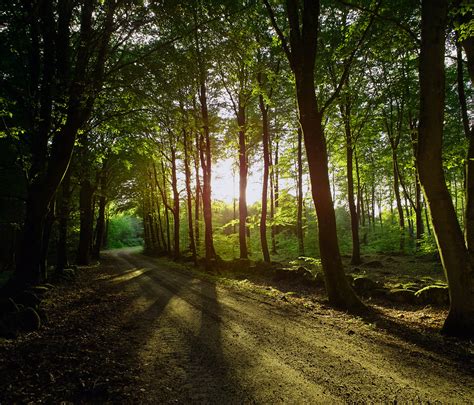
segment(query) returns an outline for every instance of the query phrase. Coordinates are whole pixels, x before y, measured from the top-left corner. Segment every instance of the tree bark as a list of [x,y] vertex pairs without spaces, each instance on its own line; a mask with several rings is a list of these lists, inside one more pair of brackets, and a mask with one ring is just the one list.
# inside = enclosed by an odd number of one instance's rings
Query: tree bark
[[90,265],[90,258],[93,235],[93,222],[94,218],[92,205],[92,201],[94,193],[94,189],[90,180],[86,178],[81,182],[80,189],[79,203],[80,217],[80,229],[79,242],[76,259],[77,264],[82,265]]
[[61,185],[59,203],[58,233],[57,258],[56,269],[60,272],[67,268],[68,264],[68,230],[70,210],[71,188],[71,168],[69,168],[66,173]]
[[197,261],[196,244],[195,245],[193,222],[192,200],[191,179],[191,173],[189,159],[189,153],[188,136],[187,131],[183,129],[183,143],[184,155],[185,177],[185,182],[187,197],[187,210],[188,224],[189,244],[189,248],[191,252],[193,261],[196,265]]
[[239,236],[240,258],[243,259],[248,259],[247,238],[247,206],[246,193],[247,185],[248,165],[246,141],[246,132],[245,128],[246,124],[245,106],[243,106],[239,99],[237,114],[237,121],[239,129],[239,176]]
[[[262,208],[260,222],[260,236],[263,260],[268,263],[270,262],[270,256],[267,238],[267,220],[268,198],[268,193],[269,171],[270,166],[269,147],[269,136],[268,113],[268,106],[265,104],[263,95],[259,94],[259,106],[262,118],[262,137],[263,159],[263,163],[264,167],[262,183]],[[258,80],[261,85],[261,78],[258,74]]]
[[[465,196],[466,200],[464,216],[464,228],[465,238],[471,260],[474,264],[474,126],[470,126],[465,92],[464,87],[464,78],[462,56],[461,45],[457,42],[457,78],[458,94],[460,103],[463,126],[465,136],[468,141],[468,149],[466,158],[465,179]],[[469,41],[474,43],[474,38],[463,41],[465,49],[469,50]],[[466,52],[469,62],[473,63],[469,59],[474,59],[474,49],[471,55]],[[474,81],[474,73],[470,78]]]
[[[357,265],[362,262],[360,254],[359,225],[359,220],[356,207],[354,193],[353,159],[354,153],[353,139],[350,120],[351,118],[351,103],[347,96],[345,102],[341,106],[341,111],[344,122],[346,145],[346,166],[347,186],[348,202],[351,221],[352,251],[351,264]],[[348,84],[347,80],[346,87]]]
[[474,337],[474,292],[473,269],[463,236],[444,177],[442,157],[443,121],[444,113],[445,81],[444,59],[445,53],[445,33],[447,21],[447,1],[443,0],[430,1],[422,0],[422,26],[420,62],[419,66],[420,88],[420,116],[417,161],[421,183],[430,212],[439,252],[448,282],[450,294],[450,309],[443,327],[445,334]]
[[297,145],[297,228],[298,250],[298,256],[305,256],[304,245],[303,218],[303,183],[302,179],[303,175],[302,148],[302,133],[301,128],[298,128]]
[[93,258],[99,260],[100,258],[100,250],[104,247],[105,227],[105,214],[107,202],[107,160],[104,160],[102,166],[100,176],[100,191],[99,204],[98,215],[96,225],[96,238],[93,249]]
[[175,260],[179,259],[180,255],[180,208],[179,193],[177,185],[177,180],[176,157],[176,150],[174,146],[170,148],[171,150],[171,158],[172,180],[171,182],[173,194],[173,220],[174,226],[173,230],[174,240],[174,245],[173,256]]

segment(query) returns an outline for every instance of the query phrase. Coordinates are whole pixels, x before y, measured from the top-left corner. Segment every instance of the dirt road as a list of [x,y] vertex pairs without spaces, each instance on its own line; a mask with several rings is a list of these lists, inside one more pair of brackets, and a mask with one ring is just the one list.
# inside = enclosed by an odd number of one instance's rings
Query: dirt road
[[423,402],[468,403],[474,400],[474,382],[470,358],[460,364],[454,358],[421,345],[408,342],[366,321],[316,305],[310,310],[304,312],[285,299],[271,298],[247,291],[240,291],[197,278],[192,273],[151,258],[125,251],[108,253],[105,264],[108,271],[102,282],[126,292],[133,300],[121,317],[122,330],[130,330],[134,341],[134,351],[123,356],[132,356],[141,369],[140,381],[143,401],[154,403],[320,403],[408,401]]

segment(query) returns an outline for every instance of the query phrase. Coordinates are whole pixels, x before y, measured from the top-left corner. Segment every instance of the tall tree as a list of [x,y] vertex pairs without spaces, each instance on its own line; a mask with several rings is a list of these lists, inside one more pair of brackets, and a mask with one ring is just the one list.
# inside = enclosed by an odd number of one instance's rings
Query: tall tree
[[445,36],[447,21],[448,2],[444,0],[422,0],[421,48],[419,69],[420,87],[420,115],[417,160],[420,180],[429,209],[441,259],[448,282],[450,294],[450,309],[443,327],[445,333],[452,335],[474,336],[474,289],[473,268],[448,188],[447,188],[443,169],[442,152],[445,89]]
[[363,305],[351,288],[345,276],[340,253],[336,228],[336,222],[328,171],[328,157],[322,121],[325,111],[338,95],[349,71],[350,66],[360,45],[365,37],[372,20],[367,24],[356,47],[344,62],[344,70],[339,84],[324,105],[320,105],[316,96],[315,81],[315,64],[318,54],[318,41],[320,30],[319,22],[320,14],[320,2],[307,0],[302,5],[294,0],[286,0],[286,19],[289,25],[289,39],[285,36],[277,21],[275,14],[268,0],[264,0],[268,12],[273,26],[278,35],[293,72],[295,81],[300,123],[303,134],[308,163],[312,193],[318,219],[319,233],[319,244],[322,264],[325,276],[326,289],[330,303],[335,306],[350,310]]

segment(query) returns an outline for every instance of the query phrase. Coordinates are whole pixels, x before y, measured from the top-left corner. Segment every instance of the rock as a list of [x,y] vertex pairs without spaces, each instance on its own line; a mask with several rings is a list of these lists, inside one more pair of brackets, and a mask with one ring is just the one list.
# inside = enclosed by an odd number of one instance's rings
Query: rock
[[386,297],[389,291],[385,288],[377,288],[375,289],[370,291],[370,296],[376,298],[381,298]]
[[353,282],[353,286],[356,291],[361,292],[367,292],[375,289],[379,286],[378,285],[375,281],[365,276],[362,276],[354,278]]
[[29,331],[34,331],[39,329],[41,325],[41,320],[37,312],[32,307],[28,307],[22,311],[18,313],[19,324],[22,330]]
[[272,264],[267,262],[261,261],[257,261],[255,264],[255,270],[263,272],[268,271],[272,269]]
[[360,268],[356,267],[355,267],[351,269],[349,269],[350,274],[351,273],[360,273],[362,272]]
[[8,298],[6,299],[2,299],[0,302],[0,316],[3,314],[14,313],[19,311],[19,309],[17,305],[13,300],[12,298]]
[[413,304],[415,301],[415,294],[413,291],[405,289],[400,288],[396,288],[388,291],[387,298],[392,301],[400,303],[409,304]]
[[282,268],[276,268],[274,272],[273,280],[276,281],[288,280],[292,277],[291,276],[290,272]]
[[33,293],[29,291],[24,291],[21,293],[16,297],[15,298],[15,302],[16,302],[25,306],[26,307],[31,307],[33,308],[37,306],[41,301],[36,294]]
[[38,308],[36,311],[41,320],[41,324],[48,324],[49,322],[49,318],[46,311],[42,308]]
[[28,288],[28,291],[36,295],[44,295],[48,290],[49,292],[49,288],[45,286],[36,286]]
[[301,266],[296,270],[296,274],[301,277],[308,280],[313,280],[314,277],[313,276],[312,272],[308,269],[302,266]]
[[374,261],[370,261],[363,264],[364,267],[375,268],[380,268],[384,266],[382,262],[377,260],[372,260]]
[[417,291],[415,294],[417,301],[422,304],[429,304],[437,306],[442,306],[449,305],[449,290],[447,286],[434,285],[430,285]]
[[76,276],[76,270],[72,268],[65,268],[67,269],[63,269],[62,274],[63,277],[73,280]]
[[316,286],[324,286],[325,284],[324,274],[321,272],[317,272],[314,277],[313,282]]

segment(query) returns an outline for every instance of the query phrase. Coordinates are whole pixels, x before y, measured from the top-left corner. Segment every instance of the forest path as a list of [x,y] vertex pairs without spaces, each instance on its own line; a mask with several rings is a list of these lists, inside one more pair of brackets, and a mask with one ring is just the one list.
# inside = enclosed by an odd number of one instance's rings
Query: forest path
[[129,339],[129,352],[120,354],[139,367],[137,379],[143,395],[140,401],[154,403],[317,403],[408,401],[470,403],[474,397],[474,383],[472,369],[440,353],[406,341],[361,320],[321,306],[305,312],[283,299],[276,299],[249,291],[243,291],[199,278],[194,273],[168,261],[150,258],[129,250],[118,250],[105,253],[102,282],[108,287],[126,294],[128,303],[125,311],[116,314],[122,339]]

